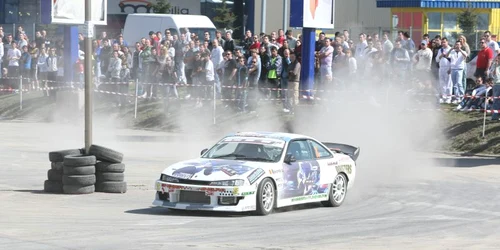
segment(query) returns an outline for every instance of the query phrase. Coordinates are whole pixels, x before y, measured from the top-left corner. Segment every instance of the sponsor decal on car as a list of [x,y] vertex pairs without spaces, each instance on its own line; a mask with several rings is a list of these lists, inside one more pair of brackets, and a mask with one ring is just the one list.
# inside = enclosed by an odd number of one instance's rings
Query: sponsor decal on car
[[232,176],[238,173],[237,172],[237,171],[233,169],[230,168],[230,166],[222,166],[221,169],[221,171],[228,175],[228,176]]
[[291,201],[293,202],[306,200],[315,199],[325,198],[329,195],[327,194],[317,194],[313,195],[303,196],[292,198]]
[[242,192],[241,195],[243,196],[252,195],[256,192],[254,191],[250,191],[248,192]]
[[229,176],[240,175],[244,174],[254,169],[254,168],[249,166],[244,163],[234,163],[234,161],[220,160],[212,161],[203,162],[205,161],[197,162],[188,162],[183,164],[184,166],[177,169],[172,173],[172,176],[183,179],[188,179],[195,178],[200,175],[209,176],[213,174],[218,172],[222,172]]
[[177,178],[186,179],[191,179],[193,175],[194,174],[188,173],[184,173],[174,172],[172,176]]
[[247,178],[250,183],[251,184],[255,183],[260,177],[264,175],[265,171],[263,169],[259,168],[259,169],[254,170]]
[[219,192],[223,192],[227,190],[223,188],[217,188],[207,187],[203,187],[198,189],[200,190],[198,191],[208,191]]
[[326,165],[331,166],[339,164],[337,163],[339,162],[331,161],[326,163],[328,164]]
[[269,172],[271,175],[276,174],[281,174],[283,173],[283,169],[270,169]]
[[348,164],[343,164],[345,165],[340,165],[336,166],[336,169],[338,173],[341,172],[345,172],[349,174],[353,173],[352,172],[352,165]]
[[256,208],[256,206],[254,205],[250,205],[252,206],[247,206],[243,207],[243,210],[255,210]]
[[239,188],[238,187],[234,187],[232,193],[234,194],[232,195],[237,195],[239,192]]

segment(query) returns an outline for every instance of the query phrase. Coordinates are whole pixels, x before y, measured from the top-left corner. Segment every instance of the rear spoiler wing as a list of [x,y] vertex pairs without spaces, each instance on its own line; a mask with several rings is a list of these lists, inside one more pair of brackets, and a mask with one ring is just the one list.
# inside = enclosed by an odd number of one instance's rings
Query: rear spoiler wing
[[350,156],[354,161],[356,161],[358,157],[360,152],[360,148],[358,147],[353,146],[345,144],[334,143],[326,142],[321,142],[332,151],[336,152],[343,153]]

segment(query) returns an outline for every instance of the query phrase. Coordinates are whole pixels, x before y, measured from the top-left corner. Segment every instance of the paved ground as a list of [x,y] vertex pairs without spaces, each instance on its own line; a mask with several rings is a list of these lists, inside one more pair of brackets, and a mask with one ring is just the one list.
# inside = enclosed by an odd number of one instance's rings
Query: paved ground
[[413,159],[395,163],[375,161],[362,155],[359,161],[359,173],[355,188],[350,191],[344,205],[338,208],[325,208],[317,204],[283,209],[267,217],[234,214],[173,212],[150,207],[154,194],[153,183],[165,165],[187,157],[196,157],[200,150],[215,141],[195,135],[183,140],[179,135],[153,132],[122,130],[111,131],[99,127],[95,127],[94,142],[120,150],[125,154],[126,174],[129,190],[126,194],[57,195],[43,193],[43,182],[50,167],[47,151],[83,147],[83,129],[77,126],[56,126],[47,124],[2,122],[0,128],[0,245],[2,249],[234,249],[444,249],[498,249],[500,245],[500,160],[491,158],[465,158],[446,155],[424,154],[413,155]]

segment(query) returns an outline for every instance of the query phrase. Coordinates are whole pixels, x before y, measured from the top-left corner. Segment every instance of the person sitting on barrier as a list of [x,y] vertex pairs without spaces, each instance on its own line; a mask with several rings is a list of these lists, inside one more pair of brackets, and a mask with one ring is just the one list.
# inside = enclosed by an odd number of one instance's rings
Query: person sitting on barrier
[[476,80],[476,85],[474,88],[467,91],[466,92],[463,99],[456,108],[456,110],[460,110],[471,109],[472,107],[476,108],[478,103],[481,99],[482,98],[478,98],[486,92],[486,84],[483,83],[483,78],[479,76]]

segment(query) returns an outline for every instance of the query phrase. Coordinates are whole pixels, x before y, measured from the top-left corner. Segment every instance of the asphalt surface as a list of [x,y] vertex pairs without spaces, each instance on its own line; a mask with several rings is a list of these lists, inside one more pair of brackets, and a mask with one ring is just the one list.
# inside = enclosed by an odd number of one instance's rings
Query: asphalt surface
[[205,139],[192,135],[186,139],[183,135],[143,131],[94,129],[94,142],[120,151],[125,154],[127,194],[56,195],[43,193],[43,183],[50,165],[47,152],[54,150],[83,147],[83,129],[73,125],[59,126],[37,123],[1,122],[0,127],[0,249],[245,249],[483,249],[500,249],[500,158],[468,158],[450,155],[420,154],[416,159],[422,160],[410,168],[385,168],[381,165],[374,166],[361,154],[356,183],[340,208],[327,208],[317,204],[286,208],[264,217],[241,214],[186,212],[175,212],[150,206],[154,196],[153,183],[165,166],[175,161],[197,156],[201,149],[213,143],[215,139]]

